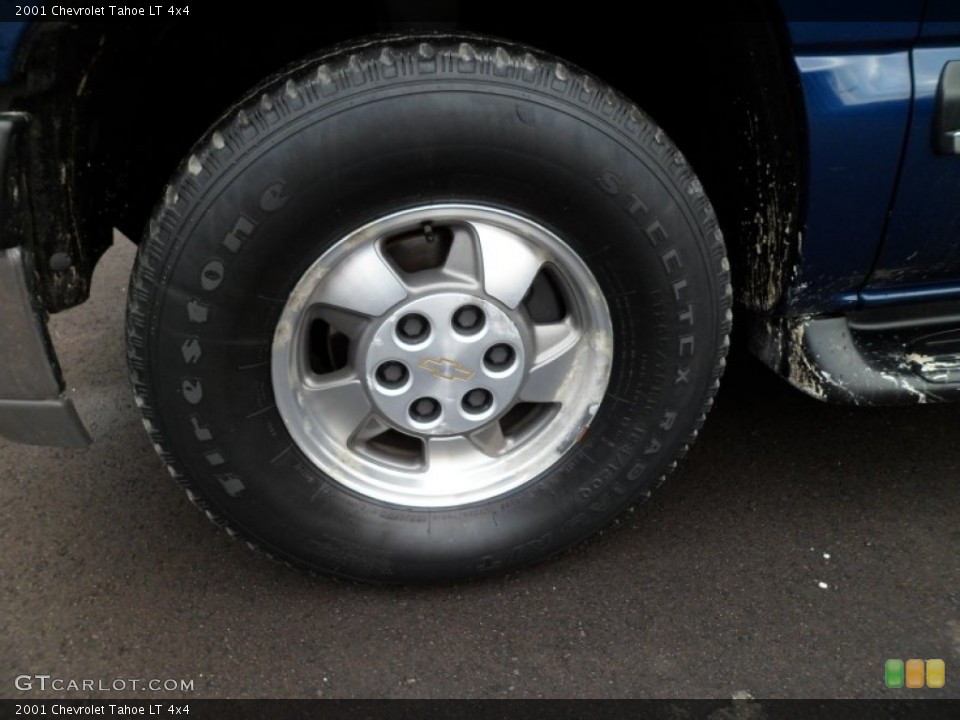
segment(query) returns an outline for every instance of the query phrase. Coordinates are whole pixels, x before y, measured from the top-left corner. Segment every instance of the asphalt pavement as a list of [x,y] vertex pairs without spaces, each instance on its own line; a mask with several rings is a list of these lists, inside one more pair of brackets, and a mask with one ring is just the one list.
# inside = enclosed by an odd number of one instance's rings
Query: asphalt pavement
[[[826,405],[801,395],[744,354],[734,354],[717,403],[697,444],[658,494],[601,535],[558,558],[510,576],[436,587],[373,587],[308,577],[253,553],[209,524],[164,472],[141,426],[126,376],[123,330],[126,285],[135,249],[121,237],[97,269],[91,302],[54,317],[51,326],[71,393],[97,442],[85,451],[0,445],[0,697],[13,698],[384,698],[697,698],[960,697],[960,406],[869,409]],[[944,659],[947,681],[943,689],[885,689],[884,662],[890,658]],[[131,690],[129,680],[175,682],[177,690],[155,692]],[[122,690],[99,690],[119,679],[127,681]]]

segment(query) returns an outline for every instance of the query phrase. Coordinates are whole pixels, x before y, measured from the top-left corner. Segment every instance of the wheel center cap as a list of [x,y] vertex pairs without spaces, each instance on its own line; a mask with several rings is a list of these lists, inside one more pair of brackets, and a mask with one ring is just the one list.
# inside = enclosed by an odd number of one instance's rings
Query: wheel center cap
[[469,293],[443,292],[420,297],[400,306],[380,323],[366,346],[364,362],[366,386],[375,405],[386,418],[403,430],[423,435],[449,435],[466,433],[483,426],[510,406],[521,386],[525,367],[525,354],[520,330],[514,320],[496,304]]

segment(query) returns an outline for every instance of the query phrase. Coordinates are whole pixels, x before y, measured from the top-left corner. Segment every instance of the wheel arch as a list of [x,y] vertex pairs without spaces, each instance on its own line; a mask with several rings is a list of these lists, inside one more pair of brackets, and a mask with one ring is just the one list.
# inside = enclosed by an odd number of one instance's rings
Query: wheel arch
[[[183,23],[39,24],[22,43],[17,64],[21,80],[10,106],[49,120],[33,124],[26,153],[34,239],[44,305],[53,312],[86,300],[94,264],[110,243],[114,226],[136,241],[172,170],[202,133],[233,102],[264,77],[307,54],[351,39],[411,26],[489,33],[539,47],[582,66],[620,89],[659,122],[691,161],[716,209],[730,252],[735,292],[741,306],[760,316],[776,313],[790,276],[800,239],[804,160],[802,98],[783,21],[773,1],[727,2],[712,17],[745,17],[749,22],[715,21],[684,22],[668,35],[643,35],[635,28],[610,22],[595,33],[563,33],[536,27],[498,22],[464,4],[444,8],[448,22],[410,24],[408,17],[425,17],[431,3],[384,1],[369,15],[376,21],[327,24],[320,29],[298,25],[283,26],[266,36],[257,25],[231,27],[231,33],[210,33],[207,28]],[[50,269],[51,257],[62,252],[73,262],[66,271]]]

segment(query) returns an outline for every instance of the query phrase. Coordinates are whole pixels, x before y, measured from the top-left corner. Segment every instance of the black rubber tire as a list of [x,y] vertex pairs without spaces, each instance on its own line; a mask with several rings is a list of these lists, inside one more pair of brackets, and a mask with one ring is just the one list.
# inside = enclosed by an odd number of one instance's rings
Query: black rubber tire
[[[512,569],[549,556],[596,531],[656,487],[697,433],[718,383],[728,342],[731,294],[724,244],[714,214],[690,166],[658,127],[627,99],[588,74],[530,48],[479,38],[432,36],[366,42],[303,63],[269,79],[221,117],[178,169],[148,225],[131,281],[127,321],[130,372],[146,428],[169,471],[217,524],[277,558],[323,573],[372,581],[434,581]],[[542,476],[493,501],[440,510],[410,510],[365,499],[322,474],[294,445],[274,405],[269,362],[272,338],[281,309],[303,271],[332,243],[375,217],[433,202],[465,201],[507,208],[553,230],[584,258],[603,290],[615,327],[614,358],[608,391],[587,435]]]

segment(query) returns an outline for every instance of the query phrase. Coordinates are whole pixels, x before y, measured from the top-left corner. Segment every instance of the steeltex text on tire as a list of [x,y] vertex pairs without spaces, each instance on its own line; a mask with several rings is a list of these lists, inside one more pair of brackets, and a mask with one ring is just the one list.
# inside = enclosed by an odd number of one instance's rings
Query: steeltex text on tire
[[128,312],[129,365],[144,424],[169,471],[213,520],[257,548],[301,567],[343,577],[392,582],[449,579],[511,569],[551,555],[601,528],[629,505],[649,495],[696,434],[716,388],[728,342],[731,294],[723,241],[710,205],[680,152],[639,109],[597,79],[533,49],[474,37],[430,36],[371,41],[315,58],[269,79],[223,116],[181,164],[148,226],[131,281]]

